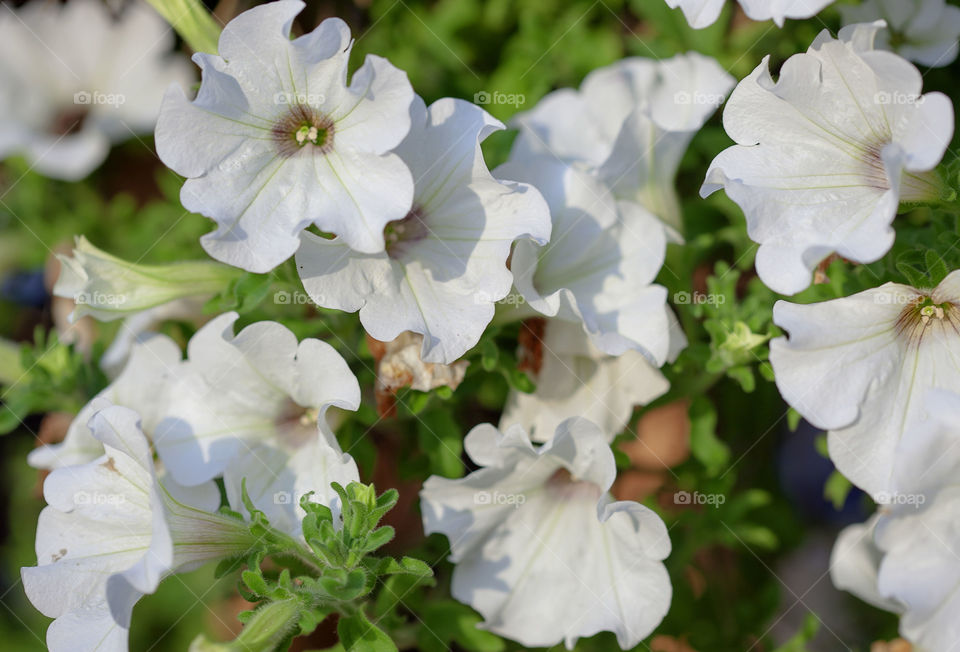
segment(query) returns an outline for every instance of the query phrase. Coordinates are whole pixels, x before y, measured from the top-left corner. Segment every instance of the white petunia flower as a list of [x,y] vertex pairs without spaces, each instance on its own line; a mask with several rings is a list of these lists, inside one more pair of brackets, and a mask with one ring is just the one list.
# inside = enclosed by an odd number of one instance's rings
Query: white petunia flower
[[542,244],[550,237],[550,216],[545,202],[536,190],[526,185],[496,181],[487,169],[479,144],[492,132],[504,127],[484,110],[466,101],[444,98],[427,108],[418,97],[411,110],[411,132],[395,151],[411,169],[416,181],[412,208],[405,217],[386,226],[387,248],[381,253],[366,254],[351,250],[348,242],[304,233],[296,261],[304,287],[318,305],[352,312],[359,310],[361,323],[370,335],[380,341],[392,341],[405,331],[423,334],[422,358],[426,362],[451,363],[476,344],[494,314],[495,303],[509,294],[513,278],[506,264],[513,241],[530,237]]
[[208,261],[181,262],[161,265],[147,265],[132,263],[111,255],[95,247],[83,236],[78,236],[71,256],[57,256],[61,264],[60,274],[53,289],[53,295],[75,300],[76,308],[70,318],[74,321],[88,314],[102,321],[108,321],[136,314],[187,297],[209,297],[223,289],[241,273],[236,269]]
[[608,491],[616,475],[614,456],[598,426],[580,418],[564,421],[550,442],[536,449],[521,426],[513,426],[504,433],[485,423],[470,431],[464,443],[469,456],[482,468],[459,480],[429,477],[420,495],[426,533],[441,532],[450,539],[451,559],[456,565],[452,580],[452,596],[482,613],[484,628],[530,647],[548,647],[563,641],[570,650],[579,638],[613,630],[622,649],[633,648],[656,627],[668,610],[671,597],[671,583],[662,561],[670,552],[670,540],[664,524],[656,514],[639,503],[624,501],[614,502]]
[[254,543],[246,526],[236,519],[213,513],[221,499],[214,482],[187,489],[177,485],[168,478],[158,478],[147,439],[139,427],[136,412],[115,405],[96,413],[90,425],[94,437],[102,444],[104,452],[97,460],[52,471],[44,483],[44,494],[48,504],[39,517],[36,542],[38,566],[21,569],[26,597],[45,615],[56,619],[47,632],[47,645],[52,652],[82,650],[126,650],[132,609],[142,595],[153,593],[162,579],[173,572],[191,569],[207,561],[243,554]]
[[936,387],[960,393],[960,270],[952,272],[935,290],[920,290],[892,282],[848,297],[803,306],[780,301],[773,307],[774,322],[789,334],[771,341],[770,357],[779,390],[787,402],[816,427],[827,430],[830,455],[839,470],[854,483],[875,497],[890,489],[897,449],[917,423],[929,417],[921,399],[927,390]]
[[539,154],[550,154],[568,163],[583,166],[609,186],[617,199],[637,202],[665,223],[675,237],[682,228],[682,218],[674,181],[682,157],[694,135],[721,104],[735,81],[714,59],[692,52],[661,60],[632,57],[593,71],[584,80],[579,90],[561,89],[547,95],[532,110],[518,115],[514,120],[520,131],[511,154],[511,160],[521,162]]
[[180,321],[199,325],[208,319],[203,310],[204,303],[208,297],[201,295],[176,300],[153,307],[126,317],[98,362],[100,367],[108,377],[115,378],[125,366],[135,345],[150,337],[160,324],[166,321]]
[[619,355],[628,350],[638,350],[659,368],[666,361],[671,347],[671,333],[678,329],[666,304],[667,289],[653,283],[664,261],[666,246],[666,233],[656,218],[636,203],[615,200],[601,182],[574,166],[563,164],[547,154],[506,163],[496,170],[497,176],[530,183],[542,192],[550,207],[553,229],[550,242],[543,247],[526,240],[517,243],[510,263],[516,288],[533,310],[544,315],[580,324],[598,350],[611,355]]
[[960,508],[960,488],[956,480],[960,468],[960,395],[934,389],[924,397],[931,419],[914,430],[899,448],[893,490],[882,498],[878,513],[864,525],[851,526],[843,532],[835,547],[831,562],[831,573],[835,584],[874,605],[901,615],[900,632],[918,651],[929,652],[952,649],[960,637],[960,627],[955,616],[960,608],[960,536],[956,525]]
[[[835,0],[738,0],[744,12],[751,19],[757,21],[773,20],[780,28],[787,18],[795,19],[812,17]],[[701,29],[709,26],[717,20],[726,0],[666,0],[669,7],[681,9],[691,27]]]
[[200,241],[212,257],[253,272],[267,272],[290,257],[298,249],[300,232],[312,225],[338,235],[349,247],[369,254],[384,250],[384,226],[410,212],[413,188],[411,173],[397,155],[389,153],[406,136],[410,125],[409,110],[414,94],[405,74],[381,58],[370,54],[347,86],[346,80],[351,44],[348,26],[338,18],[325,19],[313,32],[290,41],[291,23],[305,5],[298,0],[282,0],[257,6],[227,23],[219,40],[219,56],[197,53],[193,60],[203,69],[203,81],[196,100],[190,103],[179,88],[170,89],[164,100],[156,132],[157,152],[166,165],[187,178],[180,196],[185,208],[211,217],[219,227]]
[[62,443],[40,446],[29,453],[27,460],[32,467],[50,470],[89,462],[103,455],[103,446],[88,425],[92,417],[106,406],[113,405],[122,406],[134,410],[140,418],[142,430],[150,437],[161,419],[165,405],[165,397],[175,379],[182,360],[182,353],[179,346],[171,339],[163,335],[155,334],[132,346],[128,360],[120,374],[103,390],[81,409],[70,425]]
[[133,2],[116,18],[98,0],[74,0],[68,4],[33,2],[15,11],[5,4],[0,12],[0,159],[17,153],[25,156],[32,168],[47,176],[68,180],[82,179],[103,162],[112,144],[153,130],[164,91],[173,81],[188,86],[193,78],[186,60],[169,55],[175,36],[166,23],[143,2]]
[[326,422],[326,412],[330,405],[355,411],[361,402],[358,382],[341,356],[328,343],[310,338],[298,343],[296,335],[277,322],[257,322],[233,335],[237,313],[227,313],[214,319],[199,330],[188,343],[188,357],[176,382],[170,386],[167,404],[153,435],[157,451],[172,476],[183,485],[192,486],[223,475],[231,505],[241,512],[240,485],[245,478],[252,501],[278,527],[292,529],[300,520],[299,498],[308,491],[316,491],[319,501],[329,505],[333,493],[329,483],[335,480],[342,483],[358,479],[354,461],[341,453]]
[[562,421],[574,416],[580,416],[596,424],[611,440],[627,426],[635,406],[647,404],[667,391],[670,383],[640,352],[628,351],[617,357],[606,355],[596,349],[578,325],[558,320],[547,320],[542,339],[542,360],[535,376],[536,389],[532,394],[513,390],[508,399],[499,426],[502,431],[516,422],[530,433],[533,441],[544,442],[553,436]]
[[863,264],[880,259],[891,247],[895,236],[891,226],[900,202],[939,199],[940,185],[935,169],[953,135],[953,110],[949,99],[939,92],[921,95],[922,77],[913,65],[894,54],[873,49],[874,38],[882,23],[845,27],[837,40],[822,32],[805,54],[794,55],[785,62],[775,83],[770,75],[767,58],[734,90],[724,112],[724,127],[737,144],[721,152],[710,165],[701,193],[705,196],[721,188],[744,210],[749,236],[760,245],[756,260],[757,273],[770,289],[791,295],[810,286],[812,269],[832,253]]
[[876,44],[878,48],[893,50],[903,57],[929,67],[940,67],[948,65],[956,59],[960,34],[960,8],[948,4],[943,0],[867,0],[859,5],[852,6],[842,5],[840,9],[845,24],[872,22],[882,18],[888,27],[877,34]]

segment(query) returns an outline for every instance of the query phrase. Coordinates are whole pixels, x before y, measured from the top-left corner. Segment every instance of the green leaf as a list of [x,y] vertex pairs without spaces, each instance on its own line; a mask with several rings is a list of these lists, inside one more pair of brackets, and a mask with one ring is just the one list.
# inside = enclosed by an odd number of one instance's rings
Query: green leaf
[[254,570],[244,570],[241,574],[241,578],[244,583],[254,594],[261,596],[267,596],[269,592],[269,588],[259,569]]
[[381,630],[377,626],[370,622],[361,611],[351,616],[346,617],[342,616],[338,622],[337,629],[340,641],[344,648],[353,652],[396,652],[397,648],[393,641]]
[[824,497],[830,501],[836,510],[840,510],[845,503],[852,487],[851,482],[837,470],[834,470],[828,478],[824,486]]
[[801,414],[791,407],[789,407],[787,411],[787,421],[788,427],[791,432],[795,432],[797,429],[802,418]]
[[730,452],[728,447],[715,436],[717,416],[715,408],[709,400],[701,396],[693,400],[689,409],[690,423],[690,437],[691,453],[706,469],[708,475],[712,477],[718,475],[726,466],[730,457]]

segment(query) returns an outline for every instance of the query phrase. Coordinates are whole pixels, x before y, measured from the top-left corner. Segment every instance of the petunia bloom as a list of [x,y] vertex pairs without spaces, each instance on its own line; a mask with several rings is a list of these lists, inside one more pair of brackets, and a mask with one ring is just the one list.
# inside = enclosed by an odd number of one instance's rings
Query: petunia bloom
[[416,180],[412,209],[402,219],[386,224],[387,250],[370,254],[353,251],[348,242],[304,233],[296,258],[298,270],[308,295],[320,306],[359,313],[364,328],[375,340],[391,341],[407,330],[423,335],[421,358],[427,363],[451,363],[476,344],[494,314],[495,304],[509,293],[513,278],[506,264],[514,240],[524,238],[544,244],[550,236],[550,217],[546,203],[536,190],[526,185],[498,181],[488,172],[479,144],[492,132],[504,127],[484,110],[466,101],[447,98],[439,100],[427,108],[418,97],[411,110],[411,132],[395,151],[411,169]]
[[90,462],[103,454],[103,446],[91,430],[89,424],[94,415],[107,406],[114,405],[131,409],[136,412],[140,421],[140,427],[150,438],[162,417],[168,391],[174,381],[182,360],[182,352],[176,342],[164,335],[154,334],[132,345],[128,359],[122,370],[110,384],[81,409],[71,423],[62,442],[40,446],[28,454],[27,461],[34,468],[50,470]]
[[591,422],[575,418],[563,422],[549,442],[536,449],[523,429],[516,425],[501,433],[488,423],[475,427],[464,440],[467,453],[481,468],[458,481],[434,476],[427,480],[420,495],[425,531],[445,533],[451,544],[451,560],[456,564],[452,580],[452,596],[476,609],[484,618],[483,628],[529,647],[547,647],[563,642],[572,650],[578,638],[612,630],[621,648],[630,650],[652,631],[666,614],[671,598],[671,584],[662,561],[670,552],[670,540],[665,525],[654,512],[634,501],[614,501],[608,492],[616,474],[615,459],[604,434]]
[[95,0],[74,0],[68,4],[33,2],[15,11],[7,5],[0,14],[0,159],[22,153],[32,168],[44,175],[65,180],[78,180],[88,175],[104,161],[112,144],[153,130],[164,91],[173,82],[189,86],[193,77],[185,59],[170,54],[176,37],[167,24],[143,2],[130,2],[118,16],[112,16],[105,3]]
[[869,263],[880,259],[891,247],[895,237],[891,225],[901,202],[937,200],[940,196],[940,183],[935,170],[953,135],[953,109],[950,100],[940,92],[921,95],[922,79],[918,69],[897,55],[874,49],[873,42],[883,23],[846,26],[835,39],[823,31],[805,53],[792,56],[783,65],[776,83],[770,75],[768,57],[733,91],[723,115],[725,129],[737,144],[721,152],[712,162],[700,193],[705,196],[721,188],[744,210],[749,237],[760,245],[756,259],[757,272],[767,287],[784,294],[793,294],[809,287],[813,269],[832,252],[855,262]]
[[89,314],[100,320],[107,321],[130,316],[187,297],[208,297],[220,291],[239,275],[238,270],[208,261],[180,262],[162,265],[146,265],[129,262],[111,255],[95,247],[84,236],[78,236],[71,256],[58,256],[62,269],[52,292],[57,296],[73,299],[77,306],[70,319],[75,320]]
[[885,21],[887,27],[878,33],[876,43],[878,48],[892,50],[905,58],[925,66],[940,67],[948,65],[956,59],[960,34],[960,7],[948,4],[943,0],[867,0],[859,5],[842,5],[840,9],[845,24],[870,22],[880,19]]
[[916,425],[929,417],[921,399],[926,391],[935,387],[960,393],[960,365],[956,356],[960,340],[960,270],[950,273],[934,290],[922,290],[892,282],[851,296],[808,305],[799,305],[780,301],[774,306],[773,321],[789,334],[771,341],[770,356],[778,387],[785,400],[815,426],[828,431],[829,454],[840,472],[875,497],[890,490],[897,449]]
[[515,422],[529,432],[533,441],[543,442],[552,437],[562,421],[574,416],[580,416],[596,424],[611,440],[627,426],[635,406],[646,404],[669,390],[669,381],[638,351],[628,351],[619,356],[609,356],[597,350],[578,325],[560,320],[546,320],[540,345],[540,362],[533,375],[536,388],[532,394],[513,390],[510,394],[498,427],[504,430]]
[[174,479],[189,487],[223,475],[231,507],[243,512],[240,489],[245,478],[252,502],[277,526],[292,531],[300,521],[299,497],[312,490],[324,504],[331,502],[331,481],[345,483],[358,479],[354,461],[341,453],[325,419],[329,406],[355,411],[361,402],[358,382],[341,356],[328,343],[314,339],[299,341],[293,333],[277,322],[256,322],[234,335],[233,326],[239,315],[229,312],[209,322],[192,337],[188,345],[188,357],[168,391],[165,408],[152,436],[158,453]]
[[672,339],[683,338],[666,303],[667,289],[653,283],[664,261],[666,246],[666,233],[657,219],[635,202],[616,200],[601,182],[577,167],[560,162],[547,154],[508,162],[496,170],[497,176],[530,183],[542,192],[550,208],[553,230],[550,242],[542,247],[529,241],[518,241],[510,263],[516,288],[532,310],[541,314],[581,325],[597,349],[611,355],[619,355],[629,350],[638,350],[659,368],[667,360]]
[[385,224],[403,218],[411,209],[413,182],[409,169],[391,150],[402,141],[410,126],[409,110],[414,94],[405,74],[381,58],[370,54],[347,86],[347,66],[352,45],[348,26],[338,18],[325,19],[314,31],[293,40],[289,38],[292,22],[305,5],[298,0],[284,0],[259,5],[228,22],[219,40],[219,55],[195,53],[194,60],[204,72],[197,99],[190,103],[180,88],[172,88],[165,96],[156,132],[157,152],[166,165],[187,178],[180,194],[184,207],[216,220],[217,229],[200,240],[211,257],[254,272],[267,272],[294,254],[300,243],[300,232],[312,225],[339,236],[351,248],[367,253],[383,252]]
[[960,494],[956,481],[960,466],[960,395],[935,389],[924,396],[930,419],[910,433],[899,448],[893,490],[883,497],[877,513],[866,524],[850,526],[840,535],[831,559],[831,574],[835,585],[878,607],[900,614],[900,634],[918,650],[948,650],[956,644],[960,631],[955,615],[960,607],[960,561],[957,556],[960,540],[956,525]]
[[44,495],[48,504],[39,517],[36,542],[38,566],[21,569],[26,596],[45,615],[56,619],[47,631],[47,646],[54,652],[78,650],[126,651],[132,609],[142,595],[153,593],[166,575],[210,561],[244,554],[254,543],[247,527],[236,519],[215,513],[221,498],[214,482],[187,489],[157,474],[148,441],[139,427],[136,412],[116,405],[94,414],[90,425],[93,435],[105,450],[97,460],[52,471],[44,483]]
[[682,229],[682,218],[674,181],[681,160],[692,138],[724,100],[735,81],[714,59],[692,52],[661,60],[636,57],[627,58],[589,73],[578,90],[561,89],[548,94],[531,110],[515,117],[513,122],[520,130],[511,153],[511,160],[520,163],[540,154],[547,154],[586,169],[610,187],[616,199],[637,202],[663,222],[677,240]]
[[[756,21],[772,20],[782,28],[786,18],[808,18],[813,16],[835,0],[739,0],[739,3],[748,17]],[[726,0],[665,0],[671,8],[680,8],[691,27],[701,29],[713,24],[718,18]]]

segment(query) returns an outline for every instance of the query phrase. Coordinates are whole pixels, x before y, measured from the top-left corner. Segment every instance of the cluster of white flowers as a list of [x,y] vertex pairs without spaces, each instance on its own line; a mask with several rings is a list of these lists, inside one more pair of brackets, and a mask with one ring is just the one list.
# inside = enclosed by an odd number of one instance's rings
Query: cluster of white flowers
[[[777,25],[782,27],[786,18],[810,18],[835,0],[737,0],[745,13],[750,18],[757,21],[774,20]],[[727,0],[666,0],[668,6],[681,9],[692,28],[701,29],[712,25],[718,18]]]
[[155,126],[164,89],[172,82],[189,85],[194,77],[186,60],[169,54],[176,37],[167,24],[151,9],[140,2],[128,4],[119,16],[112,16],[105,3],[95,0],[73,0],[69,4],[33,2],[14,12],[7,4],[0,13],[0,159],[21,154],[38,173],[71,181],[85,177],[104,161],[112,144],[151,131]]
[[[464,445],[478,469],[458,481],[432,476],[421,493],[424,528],[448,536],[454,569],[452,594],[482,614],[485,628],[529,646],[549,646],[610,630],[626,650],[650,635],[669,609],[672,588],[663,561],[671,549],[666,526],[655,512],[633,501],[614,501],[609,492],[617,473],[610,442],[628,425],[634,408],[664,394],[670,386],[661,371],[687,344],[660,284],[668,242],[683,244],[683,221],[673,180],[690,141],[736,84],[715,60],[693,52],[660,61],[632,57],[590,73],[579,89],[559,89],[513,121],[519,132],[507,163],[490,172],[480,149],[484,138],[505,126],[475,104],[446,97],[426,106],[400,69],[371,54],[348,80],[351,37],[345,22],[330,17],[309,34],[289,38],[301,0],[280,0],[252,8],[224,26],[217,52],[193,55],[203,77],[195,100],[175,83],[164,96],[156,123],[157,154],[184,178],[181,203],[217,223],[200,241],[211,257],[236,268],[264,274],[293,257],[305,291],[321,307],[356,313],[368,335],[383,342],[418,333],[422,363],[451,365],[477,344],[491,320],[525,320],[536,342],[536,392],[511,394],[499,424],[474,427]],[[357,466],[336,442],[331,409],[358,410],[361,388],[344,359],[326,341],[298,338],[279,322],[256,322],[234,334],[235,312],[214,317],[189,340],[186,357],[172,338],[138,332],[179,301],[208,296],[234,277],[235,269],[207,261],[159,270],[117,260],[80,239],[55,291],[78,302],[76,316],[131,319],[112,383],[77,414],[63,442],[34,450],[29,463],[50,471],[37,537],[38,566],[22,571],[28,597],[42,612],[57,619],[47,634],[51,649],[125,649],[132,605],[168,575],[241,552],[252,544],[243,521],[217,513],[221,480],[228,508],[246,516],[241,486],[274,526],[298,537],[305,493],[338,511],[331,483],[359,480]],[[933,65],[956,57],[955,15],[936,0],[909,15],[880,0],[871,4],[890,22],[849,25],[835,39],[824,31],[805,53],[788,58],[774,82],[766,60],[733,90],[722,120],[735,144],[717,156],[706,175],[703,195],[722,188],[744,211],[763,283],[789,295],[809,287],[813,269],[833,253],[855,262],[873,262],[890,251],[899,204],[938,198],[943,186],[936,170],[953,135],[953,107],[942,93],[921,94],[921,73],[900,55],[874,47],[879,34],[904,56]],[[773,320],[789,334],[770,342],[770,357],[783,398],[814,425],[829,431],[830,454],[840,471],[886,506],[870,523],[847,531],[838,543],[833,566],[836,583],[902,615],[903,634],[926,649],[941,650],[957,638],[957,624],[936,610],[938,601],[954,600],[958,574],[951,479],[960,469],[960,429],[960,277],[957,270],[932,290],[892,284],[812,306],[778,302]],[[0,152],[23,151],[50,174],[78,177],[102,160],[108,139],[158,112],[148,93],[132,93],[139,122],[94,104],[75,125],[50,112],[28,110],[37,128],[29,141],[15,141],[0,109]],[[831,0],[739,1],[748,17],[758,20],[810,17]],[[717,20],[724,0],[666,0],[699,29]],[[131,78],[190,79],[178,66],[156,57]],[[0,47],[26,48],[11,21],[0,20]],[[54,23],[46,8],[23,15],[45,30]],[[94,3],[81,1],[60,12],[92,12]],[[131,11],[145,30],[157,20]],[[132,27],[120,41],[148,38]],[[917,549],[930,552],[922,567],[914,560]]]
[[[475,429],[465,442],[472,459],[486,468],[454,483],[431,477],[423,492],[425,526],[449,535],[456,571],[453,594],[482,612],[488,629],[532,645],[549,645],[606,630],[616,632],[622,647],[632,647],[651,632],[669,608],[671,588],[662,560],[671,549],[665,526],[655,513],[634,502],[612,502],[608,492],[616,474],[610,442],[628,423],[633,407],[663,394],[669,385],[658,369],[687,344],[667,301],[666,289],[653,283],[663,264],[668,239],[682,241],[682,222],[673,180],[687,144],[735,83],[712,59],[692,53],[664,61],[630,59],[592,74],[579,91],[557,91],[516,122],[522,131],[508,163],[490,174],[479,145],[502,124],[474,104],[446,97],[428,106],[414,93],[403,72],[372,54],[347,83],[350,31],[335,17],[291,41],[291,25],[303,2],[283,0],[256,7],[225,25],[216,54],[195,54],[204,76],[194,101],[176,84],[164,98],[156,129],[158,154],[169,167],[188,178],[180,196],[185,207],[213,218],[218,228],[201,240],[205,250],[221,262],[253,272],[267,272],[294,255],[303,286],[318,306],[355,312],[371,337],[388,342],[407,332],[421,335],[423,362],[451,364],[477,343],[511,288],[523,302],[505,309],[505,319],[543,316],[541,382],[535,395],[514,395],[504,417],[505,436],[488,425]],[[152,445],[162,469],[163,487],[203,487],[221,477],[229,508],[244,514],[240,483],[272,523],[296,535],[302,513],[295,498],[311,490],[336,509],[329,483],[357,479],[356,465],[339,448],[326,414],[329,407],[357,410],[360,388],[343,359],[321,340],[298,340],[280,323],[258,322],[233,335],[234,313],[207,322],[190,341],[186,360],[175,342],[161,335],[131,337],[122,372],[76,418],[63,442],[35,450],[29,462],[63,476],[116,459],[98,423],[120,409],[127,421],[139,419],[140,466],[153,473]],[[57,286],[57,295],[76,299],[78,316],[142,318],[230,279],[223,267],[200,263],[162,270],[120,262],[81,239]],[[120,642],[130,619],[113,606],[109,592],[69,607],[94,611]],[[51,534],[43,527],[37,537],[40,562],[69,575],[74,548],[47,556]],[[531,552],[522,550],[532,532],[542,532],[537,573],[525,572]],[[184,566],[166,558],[136,595],[152,591],[162,576]],[[533,623],[518,608],[542,611],[547,599],[566,605]],[[147,533],[169,528],[159,507],[152,509]],[[541,531],[554,510],[569,506],[565,520],[549,532]],[[104,576],[130,574],[125,561],[98,566]],[[31,600],[62,619],[69,612],[42,604],[41,589],[31,589]],[[108,519],[114,504],[95,505],[96,518]],[[179,519],[178,536],[190,536],[188,520]],[[583,572],[582,558],[594,559],[597,568]]]
[[[921,650],[945,650],[956,644],[957,549],[955,479],[960,470],[957,423],[960,414],[960,269],[948,274],[934,289],[889,283],[847,297],[805,305],[779,301],[773,311],[774,322],[788,334],[770,342],[770,360],[783,398],[813,425],[828,431],[828,451],[838,470],[877,501],[879,512],[866,524],[847,529],[836,544],[831,569],[836,584],[879,606],[901,614],[901,633]],[[809,287],[814,268],[834,252],[855,263],[876,262],[891,249],[895,234],[892,224],[902,202],[939,201],[944,185],[937,168],[954,133],[953,106],[940,92],[921,95],[921,73],[901,56],[874,47],[886,24],[879,22],[844,27],[836,39],[823,31],[806,53],[788,58],[774,82],[766,60],[733,91],[724,113],[724,128],[737,143],[717,156],[707,173],[703,194],[722,188],[744,210],[750,237],[759,244],[756,265],[760,278],[775,291],[791,295]],[[939,42],[929,52],[903,51],[919,61],[935,52],[945,58],[952,49]],[[936,16],[943,12],[942,3],[923,3]],[[895,32],[905,19],[890,24]],[[880,3],[890,12],[894,3]]]
[[343,359],[325,342],[308,338],[300,343],[288,329],[274,322],[257,322],[233,336],[234,313],[225,314],[209,322],[191,339],[186,361],[177,343],[163,335],[153,335],[134,345],[125,368],[111,384],[78,413],[62,443],[38,448],[27,458],[33,467],[52,470],[43,487],[48,505],[37,529],[38,566],[22,570],[28,597],[42,612],[57,619],[46,635],[50,650],[125,650],[131,609],[141,595],[153,592],[164,576],[243,552],[255,544],[246,526],[235,518],[219,515],[220,494],[212,479],[223,478],[229,508],[245,514],[240,488],[244,479],[251,502],[279,529],[297,536],[303,514],[298,498],[314,491],[313,499],[338,509],[331,482],[347,483],[360,479],[354,461],[340,450],[327,420],[328,407],[356,410],[360,399],[359,385]]

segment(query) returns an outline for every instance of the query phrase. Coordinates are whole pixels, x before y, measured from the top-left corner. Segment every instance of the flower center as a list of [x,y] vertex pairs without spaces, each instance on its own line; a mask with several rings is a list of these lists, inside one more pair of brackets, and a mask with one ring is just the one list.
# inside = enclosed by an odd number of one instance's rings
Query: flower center
[[87,108],[72,106],[57,113],[48,127],[49,133],[56,136],[66,136],[74,134],[78,132],[82,129],[88,113]]
[[316,408],[304,408],[288,398],[275,420],[277,437],[285,444],[292,448],[298,448],[315,435],[320,411]]
[[925,295],[919,297],[906,306],[901,313],[896,324],[897,334],[906,339],[908,344],[919,344],[926,334],[933,331],[940,333],[949,328],[955,333],[960,334],[960,307],[950,302],[936,304],[930,296]]
[[288,112],[278,120],[271,130],[271,134],[280,155],[287,158],[291,157],[304,150],[310,150],[317,154],[326,154],[332,150],[334,138],[334,124],[332,119],[308,105],[296,104],[289,107]]
[[387,253],[390,257],[395,259],[400,257],[408,246],[426,238],[429,234],[429,228],[425,221],[422,209],[418,206],[414,206],[404,218],[387,223],[384,232]]

